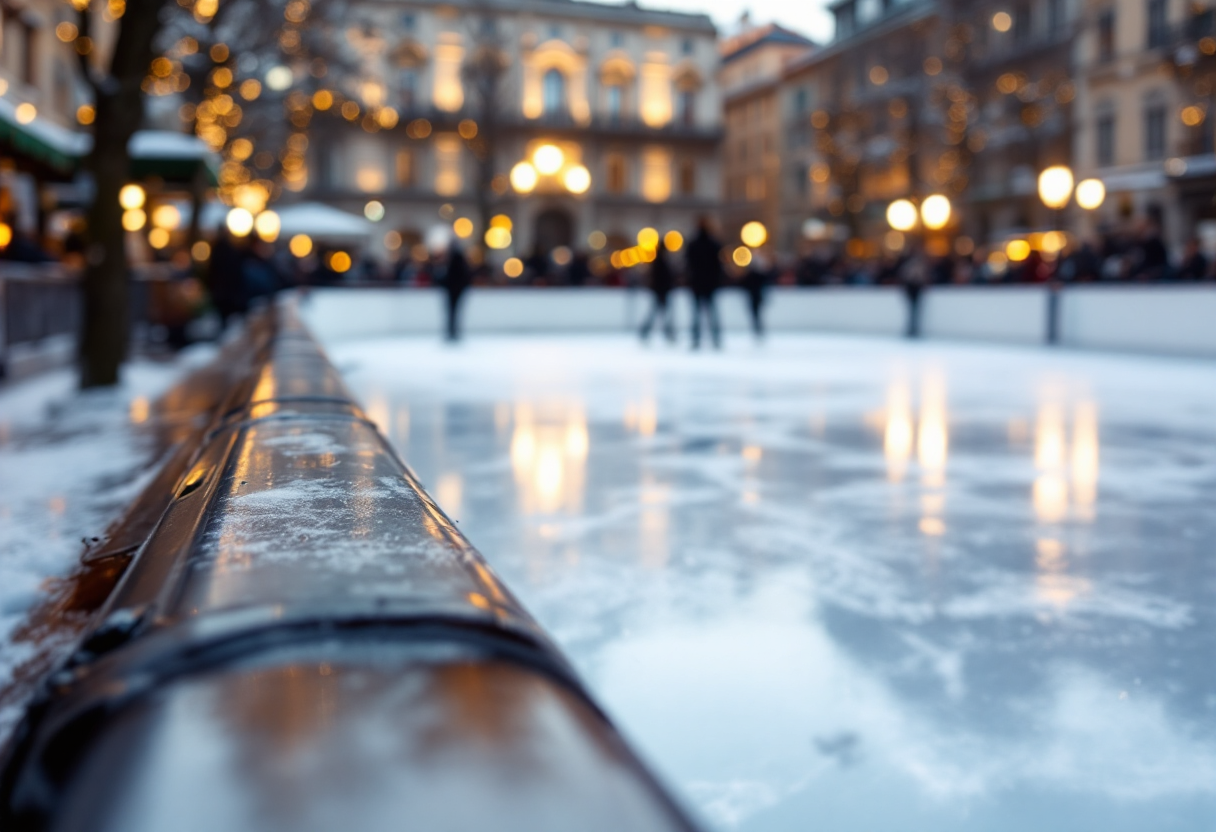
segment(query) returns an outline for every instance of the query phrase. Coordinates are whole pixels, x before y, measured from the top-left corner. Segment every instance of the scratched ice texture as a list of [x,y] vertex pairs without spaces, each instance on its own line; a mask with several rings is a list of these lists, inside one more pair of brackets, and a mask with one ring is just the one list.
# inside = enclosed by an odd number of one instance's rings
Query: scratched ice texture
[[715,828],[726,830],[1212,830],[1216,822],[1216,366],[1202,361],[849,338],[785,336],[758,347],[736,337],[722,354],[641,347],[625,336],[478,338],[456,348],[408,338],[329,344],[331,354],[359,399],[441,504],[567,652],[608,710],[682,798]]

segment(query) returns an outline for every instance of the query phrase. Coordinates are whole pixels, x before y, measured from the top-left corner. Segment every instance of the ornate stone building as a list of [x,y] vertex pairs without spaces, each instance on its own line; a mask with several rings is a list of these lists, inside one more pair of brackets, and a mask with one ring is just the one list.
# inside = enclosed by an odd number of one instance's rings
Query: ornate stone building
[[687,233],[700,214],[716,212],[720,201],[721,100],[715,75],[718,57],[715,30],[707,16],[650,11],[633,4],[609,5],[567,0],[458,0],[454,2],[360,2],[352,6],[346,38],[362,63],[362,77],[333,92],[346,117],[312,120],[308,182],[301,195],[361,213],[369,200],[381,202],[386,212],[378,224],[388,248],[419,243],[437,226],[470,232],[469,240],[481,240],[492,217],[506,215],[511,221],[511,243],[495,257],[547,255],[560,248],[607,251],[634,243],[638,231],[648,226]]

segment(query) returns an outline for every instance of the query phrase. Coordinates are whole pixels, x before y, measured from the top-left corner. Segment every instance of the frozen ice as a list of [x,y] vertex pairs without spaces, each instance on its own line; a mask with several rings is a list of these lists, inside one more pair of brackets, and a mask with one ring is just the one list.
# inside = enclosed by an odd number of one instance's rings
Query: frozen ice
[[785,336],[757,346],[735,338],[721,354],[643,347],[625,336],[476,338],[457,347],[411,338],[332,343],[328,350],[356,394],[441,505],[566,651],[608,711],[682,799],[721,830],[1210,830],[1216,814],[1216,512],[1216,366],[1203,361],[839,337]]

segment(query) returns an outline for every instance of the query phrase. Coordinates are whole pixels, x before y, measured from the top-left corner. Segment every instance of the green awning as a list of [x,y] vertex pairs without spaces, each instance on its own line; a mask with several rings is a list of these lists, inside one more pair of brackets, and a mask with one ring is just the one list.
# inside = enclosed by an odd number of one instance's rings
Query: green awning
[[86,155],[91,147],[92,139],[90,135],[67,128],[36,115],[24,125],[17,117],[18,106],[6,99],[0,97],[0,141],[15,152],[47,166],[60,173],[69,174],[77,168],[81,159]]

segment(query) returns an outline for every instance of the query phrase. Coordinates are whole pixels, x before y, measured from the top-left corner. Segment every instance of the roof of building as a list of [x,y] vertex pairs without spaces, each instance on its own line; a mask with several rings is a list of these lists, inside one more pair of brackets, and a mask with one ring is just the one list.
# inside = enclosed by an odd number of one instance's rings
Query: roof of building
[[587,0],[406,0],[401,6],[432,7],[441,6],[467,12],[485,11],[506,14],[523,13],[633,25],[667,27],[716,35],[717,30],[708,14],[654,9],[639,6],[636,0],[620,3],[587,2]]
[[722,41],[720,48],[723,64],[728,63],[763,46],[772,45],[799,46],[808,49],[814,48],[816,44],[808,38],[778,24],[772,23],[766,25],[751,27]]

